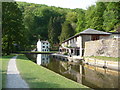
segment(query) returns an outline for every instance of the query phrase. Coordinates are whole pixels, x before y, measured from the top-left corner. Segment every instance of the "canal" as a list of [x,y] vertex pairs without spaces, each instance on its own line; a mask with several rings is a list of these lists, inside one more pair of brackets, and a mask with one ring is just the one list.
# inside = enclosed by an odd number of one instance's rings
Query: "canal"
[[63,76],[79,83],[89,87],[92,88],[117,88],[119,87],[118,80],[118,76],[119,72],[117,71],[101,68],[88,65],[82,63],[82,61],[76,63],[67,61],[64,61],[54,57],[52,55],[46,54],[27,54],[27,57],[37,64],[49,69]]

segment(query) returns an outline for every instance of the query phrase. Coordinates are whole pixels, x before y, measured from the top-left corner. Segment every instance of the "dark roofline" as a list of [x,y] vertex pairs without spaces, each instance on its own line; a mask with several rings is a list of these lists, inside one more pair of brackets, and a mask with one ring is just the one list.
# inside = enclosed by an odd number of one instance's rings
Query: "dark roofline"
[[116,34],[120,34],[120,32],[109,32],[107,33]]
[[[109,35],[113,33],[111,33],[105,32],[96,30],[89,28],[85,30],[71,37],[67,39],[62,42],[63,43],[71,39],[80,35]],[[97,33],[99,34],[95,33],[82,33],[85,31],[89,29],[96,31],[101,32],[103,33]]]
[[77,34],[67,39],[62,42],[63,43],[75,37],[78,37],[80,35],[111,35],[109,34],[84,34],[78,33],[80,34]]
[[[97,33],[99,34],[95,33],[83,33],[85,30],[67,39],[62,42],[63,43],[71,39],[80,35],[105,35],[116,34],[120,34],[120,32],[110,32],[98,31],[101,32],[105,32],[103,33]],[[90,28],[86,29],[87,30],[92,28]],[[93,28],[92,30],[94,30]]]
[[108,34],[79,34],[75,35],[67,39],[62,42],[63,43],[75,37],[78,37],[80,35],[110,35]]

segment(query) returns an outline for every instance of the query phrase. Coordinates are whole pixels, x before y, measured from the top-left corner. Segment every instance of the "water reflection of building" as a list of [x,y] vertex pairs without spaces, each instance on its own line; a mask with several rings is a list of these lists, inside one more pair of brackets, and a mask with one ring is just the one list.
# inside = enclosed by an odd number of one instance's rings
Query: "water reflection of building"
[[74,63],[70,63],[62,61],[59,62],[61,63],[56,63],[58,62],[54,63],[58,66],[58,69],[56,69],[60,72],[59,73],[66,77],[76,81],[79,83],[80,83],[92,88],[118,88],[118,72],[116,71],[111,70],[97,67],[92,66],[88,65],[75,65]]
[[49,63],[49,59],[50,61],[49,56],[50,55],[44,54],[38,54],[37,57],[37,63],[38,65],[45,64]]

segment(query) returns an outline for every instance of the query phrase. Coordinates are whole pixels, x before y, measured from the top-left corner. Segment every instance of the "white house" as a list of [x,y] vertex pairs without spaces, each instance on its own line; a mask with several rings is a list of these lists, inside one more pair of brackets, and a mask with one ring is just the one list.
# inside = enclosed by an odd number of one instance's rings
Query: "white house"
[[60,46],[59,50],[62,54],[62,52],[66,52],[73,55],[83,56],[85,46],[85,42],[88,41],[92,41],[101,39],[105,39],[110,38],[111,34],[112,33],[109,33],[101,31],[96,30],[89,28],[85,30],[84,31],[79,33],[74,36],[73,36],[62,42],[61,47]]
[[37,43],[37,51],[42,52],[42,51],[44,52],[51,51],[49,50],[50,46],[50,43],[47,41],[42,41],[39,39]]

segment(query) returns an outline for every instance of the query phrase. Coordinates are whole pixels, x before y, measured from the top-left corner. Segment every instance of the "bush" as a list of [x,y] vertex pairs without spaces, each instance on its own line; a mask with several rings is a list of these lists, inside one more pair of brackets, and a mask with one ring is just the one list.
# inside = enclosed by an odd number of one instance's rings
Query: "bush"
[[66,52],[62,55],[68,55],[68,53]]

